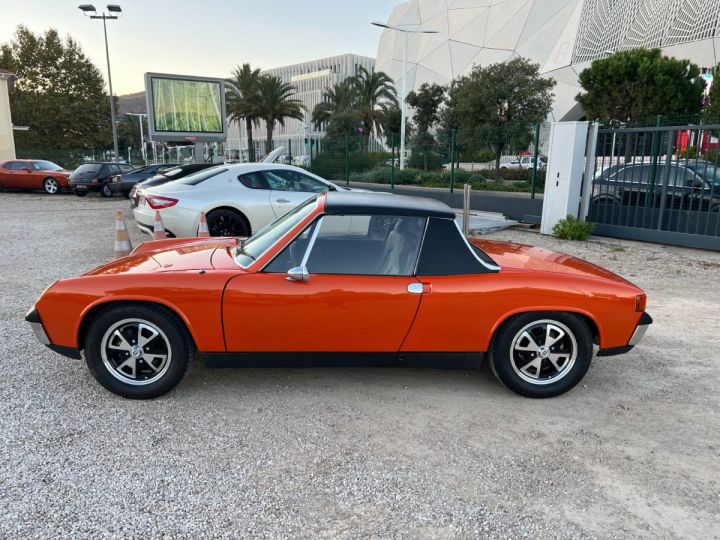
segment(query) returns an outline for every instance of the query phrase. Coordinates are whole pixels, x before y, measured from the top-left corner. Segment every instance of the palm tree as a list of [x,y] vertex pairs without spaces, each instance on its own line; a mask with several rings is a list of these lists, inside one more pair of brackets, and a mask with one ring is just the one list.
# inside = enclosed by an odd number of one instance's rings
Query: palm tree
[[383,72],[370,72],[363,67],[359,67],[357,75],[351,79],[357,95],[356,107],[362,120],[365,152],[368,150],[370,136],[373,130],[381,133],[385,116],[389,108],[398,105],[397,93],[395,89],[393,80]]
[[312,121],[316,129],[320,130],[321,124],[329,121],[334,114],[354,108],[356,103],[357,93],[354,85],[352,79],[347,79],[339,83],[334,84],[332,88],[326,87],[323,96],[323,102],[317,104],[313,110],[312,115]]
[[273,133],[276,121],[283,127],[285,118],[292,118],[303,121],[304,116],[303,112],[304,106],[300,100],[294,97],[296,93],[296,87],[284,82],[279,77],[271,75],[265,75],[260,78],[258,110],[259,117],[265,120],[267,133],[267,143],[266,152],[270,152],[272,148]]
[[257,126],[259,116],[259,86],[261,78],[259,69],[251,69],[250,64],[246,63],[241,68],[236,66],[231,78],[227,80],[226,101],[227,110],[231,120],[239,122],[245,120],[248,142],[248,158],[250,162],[255,162],[255,152],[253,140],[253,125]]

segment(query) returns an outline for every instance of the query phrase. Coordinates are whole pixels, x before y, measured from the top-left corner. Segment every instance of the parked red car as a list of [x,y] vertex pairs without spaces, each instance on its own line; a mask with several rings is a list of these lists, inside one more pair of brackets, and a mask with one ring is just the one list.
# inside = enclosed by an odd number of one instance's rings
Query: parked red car
[[52,162],[44,160],[21,160],[17,159],[0,162],[0,187],[7,188],[29,190],[41,189],[50,194],[55,194],[62,190],[68,190],[68,179],[71,172]]

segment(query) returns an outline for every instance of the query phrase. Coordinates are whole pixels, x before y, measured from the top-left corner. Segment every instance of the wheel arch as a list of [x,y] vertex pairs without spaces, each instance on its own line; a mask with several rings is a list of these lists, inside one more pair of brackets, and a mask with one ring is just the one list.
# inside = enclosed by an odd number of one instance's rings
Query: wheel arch
[[253,234],[253,228],[249,218],[248,217],[248,213],[243,208],[226,203],[222,203],[216,206],[202,211],[206,214],[206,217],[213,212],[223,210],[234,212],[240,216],[248,227],[249,235]]
[[122,306],[136,305],[153,306],[164,308],[174,314],[183,324],[194,344],[197,348],[197,339],[188,320],[180,310],[175,306],[165,301],[159,299],[137,298],[124,298],[111,297],[104,298],[92,304],[85,309],[81,315],[77,331],[77,343],[79,351],[83,349],[88,328],[92,320],[102,312],[109,309]]
[[492,329],[488,346],[489,349],[498,332],[508,323],[515,318],[519,316],[531,313],[546,312],[569,314],[579,316],[587,325],[593,339],[594,344],[601,346],[602,340],[602,334],[599,326],[595,318],[588,312],[574,308],[560,307],[556,306],[554,307],[541,307],[523,308],[507,313],[496,322]]

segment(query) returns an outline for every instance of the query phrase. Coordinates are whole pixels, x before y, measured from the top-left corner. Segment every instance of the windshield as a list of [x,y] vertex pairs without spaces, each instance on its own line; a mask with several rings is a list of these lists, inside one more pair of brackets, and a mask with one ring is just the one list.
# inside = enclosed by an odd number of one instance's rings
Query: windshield
[[60,166],[54,163],[47,161],[36,161],[32,163],[35,170],[44,170],[57,171],[64,170]]
[[246,268],[255,260],[299,223],[312,213],[316,206],[317,196],[314,196],[309,199],[289,212],[258,231],[241,245],[236,254],[236,261],[241,267]]
[[715,186],[720,187],[720,167],[717,167],[708,163],[704,163],[692,164],[692,163],[687,166],[707,180],[713,183]]

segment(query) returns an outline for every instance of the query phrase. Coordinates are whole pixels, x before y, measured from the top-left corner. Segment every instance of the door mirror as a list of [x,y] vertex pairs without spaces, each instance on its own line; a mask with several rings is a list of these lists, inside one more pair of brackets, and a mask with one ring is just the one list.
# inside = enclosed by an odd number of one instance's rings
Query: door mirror
[[309,282],[309,273],[307,267],[303,266],[298,266],[300,267],[295,267],[288,270],[286,279],[289,281],[300,282]]
[[23,169],[27,171],[32,172],[34,170],[32,166],[33,165],[27,164],[23,166]]

